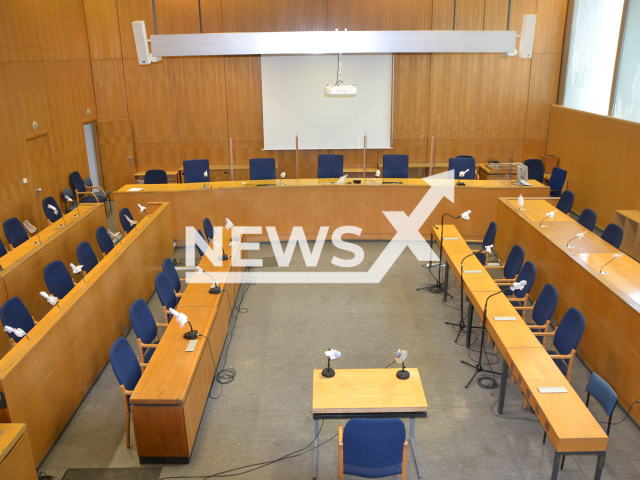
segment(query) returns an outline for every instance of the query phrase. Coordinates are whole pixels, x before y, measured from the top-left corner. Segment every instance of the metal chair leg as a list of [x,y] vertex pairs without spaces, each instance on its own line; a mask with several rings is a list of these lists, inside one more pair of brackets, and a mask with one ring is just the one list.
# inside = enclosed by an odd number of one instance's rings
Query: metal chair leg
[[567,456],[563,455],[562,458],[561,466],[561,470],[563,470],[565,458]]
[[545,444],[547,435],[546,434],[546,430],[544,433],[543,440],[543,444]]

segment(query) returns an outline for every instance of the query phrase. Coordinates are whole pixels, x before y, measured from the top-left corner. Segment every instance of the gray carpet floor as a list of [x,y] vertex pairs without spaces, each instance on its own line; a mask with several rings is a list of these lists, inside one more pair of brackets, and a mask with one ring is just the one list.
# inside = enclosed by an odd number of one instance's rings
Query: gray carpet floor
[[[415,289],[433,281],[428,270],[406,249],[379,285],[250,285],[230,344],[226,365],[238,371],[234,381],[222,389],[216,383],[211,394],[220,398],[208,402],[189,465],[163,466],[161,478],[196,478],[246,465],[275,459],[308,445],[314,437],[311,412],[312,369],[325,367],[324,351],[330,347],[340,350],[343,356],[332,365],[336,368],[383,368],[393,360],[393,353],[399,348],[408,349],[407,366],[419,368],[429,406],[428,418],[416,421],[416,440],[420,462],[427,479],[541,479],[550,477],[554,449],[549,443],[542,445],[543,430],[532,412],[522,409],[522,394],[517,385],[508,385],[504,417],[496,416],[498,390],[483,389],[474,381],[468,389],[463,388],[474,372],[459,361],[470,357],[466,348],[453,342],[457,334],[445,321],[458,321],[459,290],[452,279],[450,292],[455,298],[444,305],[440,296]],[[125,449],[125,416],[120,392],[112,370],[108,365],[40,468],[60,479],[68,468],[139,467],[133,431],[131,449]],[[639,430],[617,407],[612,428],[603,479],[640,479]],[[311,479],[314,454],[308,453],[244,475],[246,479]],[[319,479],[337,479],[338,451],[336,434],[341,421],[326,421],[320,435],[321,441],[332,439],[319,449]],[[593,479],[596,460],[594,456],[568,457],[560,479]],[[366,257],[360,269],[367,270],[387,244],[383,242],[361,242]],[[583,399],[590,372],[578,360],[571,382]],[[317,270],[340,270],[329,262],[334,254],[347,259],[350,255],[326,244]],[[304,267],[298,248],[289,269],[296,271]],[[268,244],[249,256],[254,257],[274,257]],[[593,401],[590,409],[599,420],[606,421],[604,411]],[[408,479],[417,479],[413,458],[409,452]],[[153,312],[160,318],[161,310],[156,296],[149,300]],[[502,362],[499,356],[489,355],[490,362]],[[182,264],[184,249],[175,253]],[[127,338],[134,345],[134,335],[131,331]]]

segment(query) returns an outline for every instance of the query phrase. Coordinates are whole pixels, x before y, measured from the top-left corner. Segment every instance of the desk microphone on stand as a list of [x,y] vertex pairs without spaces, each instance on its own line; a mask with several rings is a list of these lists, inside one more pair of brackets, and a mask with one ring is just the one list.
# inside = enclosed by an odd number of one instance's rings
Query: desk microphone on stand
[[613,254],[613,258],[609,261],[604,264],[601,268],[599,272],[601,274],[609,274],[609,272],[603,271],[604,267],[606,266],[618,258],[622,257],[624,255],[621,253],[617,254]]
[[24,226],[29,233],[32,234],[36,233],[36,234],[38,238],[38,242],[34,242],[34,244],[40,244],[42,243],[38,232],[37,233],[37,228],[30,223],[29,220],[25,220],[23,223]]
[[28,340],[29,338],[25,331],[21,328],[15,328],[8,326],[4,326],[4,331],[10,334],[12,334],[19,338],[25,337],[25,335]]
[[[54,215],[57,215],[58,213],[58,209],[54,206],[52,204],[48,204],[47,207],[53,211]],[[66,222],[63,215],[62,215],[59,217],[63,220],[65,228],[67,226]]]
[[547,225],[542,223],[548,218],[553,219],[555,214],[557,211],[558,210],[554,210],[554,211],[547,213],[545,218],[540,222],[540,227],[545,228],[549,226]]
[[138,206],[140,209],[140,213],[144,213],[148,216],[150,216],[146,210],[146,207],[141,205],[142,204],[138,204]]
[[328,351],[324,352],[328,359],[328,367],[322,370],[322,375],[327,378],[331,378],[331,377],[335,376],[335,370],[331,368],[330,362],[341,357],[341,352],[330,348]]
[[[72,203],[70,204],[73,205],[73,199],[66,195],[64,197],[66,202]],[[78,212],[78,215],[74,215],[75,217],[79,217],[81,212],[80,211],[80,205],[78,204],[76,208]]]
[[210,277],[214,282],[214,286],[213,286],[209,289],[209,293],[214,294],[219,294],[221,293],[221,289],[218,285],[214,277],[208,273],[204,271],[201,267],[197,266],[196,265],[195,269],[198,273],[206,275]]
[[169,312],[175,317],[181,329],[183,328],[186,323],[189,323],[190,331],[185,333],[183,336],[184,338],[189,340],[193,340],[197,339],[198,335],[197,331],[193,329],[192,325],[185,314],[179,312],[172,308],[169,308]]
[[77,266],[72,263],[70,263],[70,265],[72,269],[72,273],[75,274],[80,274],[85,283],[86,283],[86,279],[85,278],[83,269],[83,265],[77,265]]
[[135,229],[137,229],[136,225],[138,222],[130,218],[126,215],[124,215],[125,219],[127,220],[131,227],[132,227]]
[[467,170],[461,171],[459,173],[459,178],[457,183],[456,184],[456,185],[461,186],[466,186],[466,184],[460,180],[466,175],[466,174],[469,170],[468,168]]
[[221,258],[224,262],[225,261],[229,259],[229,256],[226,254],[222,245],[213,240],[212,241],[212,242],[214,245],[222,250],[222,254]]
[[396,373],[396,378],[403,380],[410,378],[410,372],[406,371],[404,363],[409,353],[405,350],[398,349],[394,356],[395,362],[402,365],[402,370],[398,370]]
[[52,295],[47,294],[46,292],[42,291],[39,295],[45,299],[49,304],[53,306],[57,305],[59,309],[61,308],[58,303],[58,298]]
[[573,239],[578,239],[582,240],[587,231],[586,231],[579,233],[574,237],[567,242],[566,248],[577,248],[573,245],[569,245],[571,241],[575,240]]

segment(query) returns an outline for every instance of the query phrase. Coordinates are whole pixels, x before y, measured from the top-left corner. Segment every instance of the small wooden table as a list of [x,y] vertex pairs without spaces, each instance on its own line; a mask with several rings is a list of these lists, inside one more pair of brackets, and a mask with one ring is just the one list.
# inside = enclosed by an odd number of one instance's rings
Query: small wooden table
[[318,478],[319,419],[347,419],[360,417],[373,418],[410,418],[410,431],[409,438],[419,479],[423,479],[418,460],[414,440],[415,418],[427,418],[427,402],[418,369],[414,368],[405,369],[412,375],[406,380],[401,380],[396,377],[397,368],[390,369],[336,369],[334,378],[323,378],[321,369],[313,369],[313,416],[315,428],[315,439],[313,479]]

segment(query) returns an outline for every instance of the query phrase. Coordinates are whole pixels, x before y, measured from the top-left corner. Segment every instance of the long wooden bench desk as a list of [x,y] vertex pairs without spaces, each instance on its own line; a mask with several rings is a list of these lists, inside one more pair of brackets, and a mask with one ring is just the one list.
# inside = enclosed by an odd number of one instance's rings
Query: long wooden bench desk
[[[184,351],[190,341],[182,337],[188,329],[188,323],[181,329],[176,321],[170,322],[130,399],[137,452],[141,463],[189,463],[190,458],[227,334],[228,326],[244,269],[235,265],[240,257],[240,251],[234,251],[229,260],[223,262],[223,267],[214,267],[208,256],[202,257],[200,265],[206,272],[215,273],[218,285],[224,290],[218,295],[208,293],[212,280],[206,276],[198,274],[205,283],[189,282],[176,309],[187,316],[193,327],[201,335],[193,352]],[[225,243],[229,240],[225,230]]]
[[167,204],[149,205],[150,216],[143,218],[133,230],[90,272],[53,308],[42,319],[15,347],[0,360],[0,391],[4,393],[7,408],[0,410],[0,421],[27,424],[29,439],[36,464],[40,463],[77,408],[88,391],[109,360],[109,351],[113,342],[125,333],[129,323],[129,306],[140,297],[146,300],[153,294],[155,275],[160,272],[163,259],[173,256],[173,247],[169,229],[172,208]]
[[[421,178],[399,179],[360,179],[362,184],[354,184],[349,176],[343,185],[335,184],[335,179],[295,179],[236,182],[213,182],[204,184],[140,185],[126,185],[112,194],[118,210],[126,206],[133,212],[137,212],[137,204],[152,201],[169,201],[174,206],[172,232],[174,239],[184,245],[186,226],[201,228],[203,216],[209,217],[214,225],[225,225],[225,219],[229,218],[238,226],[275,226],[281,239],[287,239],[294,226],[302,226],[308,239],[315,238],[321,226],[328,226],[330,232],[341,226],[353,225],[362,229],[360,239],[391,239],[397,232],[382,211],[404,211],[408,216],[432,187]],[[530,187],[515,187],[511,181],[467,180],[465,186],[454,186],[455,204],[445,198],[436,206],[419,231],[428,235],[431,223],[439,223],[442,213],[459,211],[458,205],[477,205],[470,221],[458,227],[467,239],[482,238],[489,223],[495,220],[498,198],[522,194],[534,197],[547,197],[549,188],[533,181]],[[252,237],[259,241],[268,240],[267,234]]]
[[[570,307],[575,307],[584,315],[586,323],[585,331],[580,343],[578,354],[588,367],[609,383],[618,395],[621,406],[626,410],[631,407],[630,415],[636,422],[640,413],[640,405],[631,405],[640,398],[640,271],[639,264],[627,256],[615,260],[604,269],[609,275],[600,274],[599,270],[606,262],[613,259],[613,253],[623,253],[591,232],[587,232],[583,239],[571,239],[586,229],[573,220],[551,223],[545,228],[540,228],[538,217],[534,221],[524,213],[536,208],[549,211],[553,208],[545,200],[526,200],[524,212],[518,210],[514,200],[501,199],[498,208],[498,230],[496,240],[497,251],[502,257],[506,256],[514,244],[519,244],[525,251],[527,260],[533,261],[537,268],[537,278],[531,293],[535,299],[546,282],[553,284],[559,292],[558,306],[554,316],[559,321]],[[568,241],[575,248],[567,248]]]
[[[4,284],[0,286],[0,305],[13,296],[18,296],[37,321],[42,318],[50,311],[50,305],[39,296],[39,292],[48,290],[44,281],[43,270],[46,265],[55,260],[60,260],[68,266],[70,262],[77,263],[76,246],[83,241],[88,241],[96,253],[100,252],[94,232],[98,226],[106,226],[106,219],[102,205],[81,205],[54,224],[48,226],[39,233],[41,244],[37,244],[38,239],[35,235],[30,239],[0,258],[1,269],[0,274]],[[1,332],[0,337],[0,358],[11,349],[7,334]]]
[[8,480],[37,480],[36,470],[28,438],[26,425],[21,423],[0,423],[0,478]]

